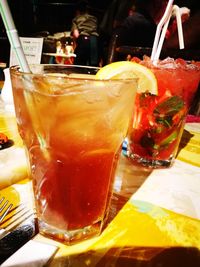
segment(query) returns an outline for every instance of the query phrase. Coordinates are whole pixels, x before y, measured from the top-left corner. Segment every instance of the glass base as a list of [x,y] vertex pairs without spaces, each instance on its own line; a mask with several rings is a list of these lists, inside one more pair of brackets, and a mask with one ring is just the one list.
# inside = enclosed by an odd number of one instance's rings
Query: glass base
[[173,163],[174,159],[172,156],[168,159],[164,160],[152,159],[144,158],[137,155],[133,154],[127,152],[126,156],[131,160],[140,164],[141,164],[146,167],[153,168],[166,168],[170,167]]
[[60,242],[64,243],[68,245],[71,245],[90,238],[100,235],[103,226],[103,222],[101,221],[89,226],[87,226],[83,228],[74,230],[70,230],[66,231],[66,230],[59,229],[44,222],[40,220],[38,220],[38,225],[40,234]]

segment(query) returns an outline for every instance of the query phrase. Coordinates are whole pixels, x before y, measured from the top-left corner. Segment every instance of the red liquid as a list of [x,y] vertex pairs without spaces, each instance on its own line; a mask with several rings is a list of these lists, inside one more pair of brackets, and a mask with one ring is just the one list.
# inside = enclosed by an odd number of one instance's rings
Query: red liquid
[[156,77],[158,86],[158,95],[156,96],[147,93],[137,94],[136,99],[134,116],[133,121],[133,127],[130,131],[129,135],[130,141],[129,148],[130,152],[136,160],[143,158],[148,162],[159,161],[170,161],[176,155],[178,147],[183,130],[185,119],[189,106],[198,87],[200,77],[200,73],[199,69],[186,68],[182,67],[187,63],[182,60],[175,60],[177,65],[173,68],[165,67],[163,65],[158,68],[152,66],[148,59],[146,59],[140,63],[150,68],[154,73]]

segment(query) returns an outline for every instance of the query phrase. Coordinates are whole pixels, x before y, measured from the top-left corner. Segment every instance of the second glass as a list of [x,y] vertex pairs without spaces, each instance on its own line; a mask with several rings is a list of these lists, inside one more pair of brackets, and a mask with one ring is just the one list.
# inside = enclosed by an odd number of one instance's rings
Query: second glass
[[186,116],[191,103],[198,86],[200,78],[200,70],[197,64],[188,62],[181,59],[173,60],[175,59],[168,58],[162,61],[160,60],[155,66],[148,57],[144,57],[144,60],[139,62],[141,64],[149,68],[154,73],[157,80],[158,88],[158,95],[151,95],[148,91],[148,87],[146,93],[138,93],[136,97],[135,107],[133,119],[133,124],[129,132],[127,140],[127,156],[131,159],[146,166],[155,168],[171,166],[177,153],[181,137],[183,132]]
[[108,213],[116,167],[121,150],[121,145],[126,135],[132,113],[137,86],[137,81],[133,79],[113,80],[97,80],[94,76],[98,69],[86,67],[54,65],[31,66],[32,73],[22,73],[18,67],[11,67],[11,76],[15,107],[19,131],[26,148],[29,159],[40,233],[69,244],[100,234]]

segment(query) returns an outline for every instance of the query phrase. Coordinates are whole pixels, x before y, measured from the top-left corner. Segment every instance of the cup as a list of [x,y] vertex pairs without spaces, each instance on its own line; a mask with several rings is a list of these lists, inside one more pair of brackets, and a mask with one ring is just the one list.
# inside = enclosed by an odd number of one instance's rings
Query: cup
[[39,229],[42,234],[65,243],[71,244],[100,234],[105,223],[108,214],[115,173],[124,137],[125,138],[132,114],[133,105],[137,87],[137,80],[133,79],[113,80],[97,80],[94,75],[98,70],[97,68],[66,65],[32,65],[31,69],[32,73],[22,73],[18,67],[11,67],[11,77],[18,128],[26,149],[30,165]]
[[200,69],[195,63],[187,62],[181,59],[173,60],[175,59],[168,58],[164,60],[161,60],[154,65],[148,57],[144,57],[139,63],[151,69],[157,79],[158,91],[158,95],[153,95],[147,92],[137,94],[136,99],[133,120],[133,124],[129,131],[128,136],[125,143],[127,156],[132,160],[149,167],[158,168],[162,168],[171,166],[177,154],[178,149],[181,137],[183,132],[186,116],[199,83],[200,77]]

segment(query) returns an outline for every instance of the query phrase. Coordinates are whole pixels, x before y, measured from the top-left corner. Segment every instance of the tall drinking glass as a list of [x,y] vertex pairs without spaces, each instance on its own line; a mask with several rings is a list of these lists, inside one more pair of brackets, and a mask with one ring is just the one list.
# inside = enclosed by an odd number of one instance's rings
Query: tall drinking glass
[[139,63],[151,69],[157,79],[158,91],[158,95],[152,95],[148,93],[148,87],[146,93],[137,93],[133,120],[133,124],[128,135],[128,144],[127,153],[129,158],[142,164],[153,168],[171,166],[177,153],[185,122],[186,115],[198,86],[200,78],[200,69],[195,63],[187,62],[181,59],[174,60],[170,58],[160,61],[155,66],[147,56]]
[[11,67],[11,76],[17,120],[19,131],[27,151],[29,160],[40,232],[45,235],[68,244],[100,234],[108,213],[116,167],[121,150],[121,145],[126,134],[131,117],[137,86],[137,81],[133,79],[113,80],[97,80],[94,76],[98,69],[87,67],[52,65],[37,65],[31,66],[32,74],[21,72],[18,67]]

